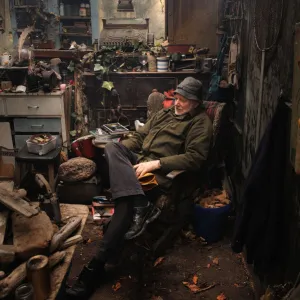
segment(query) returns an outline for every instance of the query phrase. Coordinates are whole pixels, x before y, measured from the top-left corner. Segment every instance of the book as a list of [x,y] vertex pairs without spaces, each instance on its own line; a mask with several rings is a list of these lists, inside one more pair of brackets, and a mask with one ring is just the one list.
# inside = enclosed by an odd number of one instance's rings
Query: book
[[102,129],[111,135],[121,135],[129,132],[129,130],[125,127],[119,123],[108,123],[110,124],[106,124],[102,125]]

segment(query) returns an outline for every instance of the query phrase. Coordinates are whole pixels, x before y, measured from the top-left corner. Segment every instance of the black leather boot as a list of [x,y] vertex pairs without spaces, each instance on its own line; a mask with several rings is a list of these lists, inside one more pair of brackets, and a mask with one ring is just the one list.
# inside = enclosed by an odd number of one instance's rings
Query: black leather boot
[[82,299],[80,300],[86,299],[86,300],[94,293],[96,286],[97,282],[101,281],[102,274],[103,276],[105,272],[104,267],[104,263],[98,261],[94,259],[92,259],[90,263],[86,266],[85,265],[78,278],[77,280],[72,287],[66,290],[66,294],[68,297],[68,299]]
[[155,207],[154,206],[154,205],[149,202],[148,201],[148,205],[144,207],[134,207],[133,225],[125,235],[125,239],[128,240],[136,238],[144,232],[148,224],[152,222],[159,216],[161,212],[159,208]]

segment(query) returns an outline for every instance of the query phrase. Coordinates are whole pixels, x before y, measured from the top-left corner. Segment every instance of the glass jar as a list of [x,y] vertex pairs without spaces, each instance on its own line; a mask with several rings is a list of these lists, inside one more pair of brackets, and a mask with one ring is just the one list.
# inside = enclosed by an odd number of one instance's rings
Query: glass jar
[[15,291],[15,300],[34,300],[34,293],[32,285],[28,283],[27,283],[19,286]]
[[156,58],[153,53],[149,52],[147,53],[148,61],[148,71],[151,72],[157,72],[157,65]]
[[61,2],[60,5],[60,16],[64,16],[64,3]]
[[83,2],[80,6],[79,12],[79,16],[84,17],[86,17],[86,6]]
[[91,11],[90,4],[87,4],[85,5],[86,9],[86,16],[89,17],[91,16]]

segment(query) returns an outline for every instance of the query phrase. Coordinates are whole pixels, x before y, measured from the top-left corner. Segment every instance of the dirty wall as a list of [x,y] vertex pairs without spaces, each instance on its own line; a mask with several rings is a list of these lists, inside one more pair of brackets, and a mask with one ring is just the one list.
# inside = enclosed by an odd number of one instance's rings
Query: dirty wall
[[[241,165],[240,164],[241,172],[245,178],[249,171],[250,166],[255,153],[255,140],[258,109],[260,81],[260,75],[261,53],[257,50],[254,38],[254,15],[255,1],[249,0],[245,0],[246,21],[242,31],[244,55],[244,62],[243,88],[240,93],[238,101],[239,113],[241,117],[240,125],[243,129],[242,141],[238,148],[242,154]],[[294,31],[295,24],[300,21],[300,0],[284,0],[283,13],[283,20],[277,46],[274,50],[267,54],[263,92],[261,124],[261,132],[263,133],[275,110],[281,89],[288,99],[292,99]],[[299,233],[300,225],[300,212],[299,179],[294,175],[291,164],[288,162],[286,167],[286,182],[284,183],[286,187],[285,208],[284,206],[287,238],[286,253],[285,252],[286,262],[284,274],[279,274],[283,277],[278,280],[294,280],[300,269],[300,260],[298,255],[300,248],[300,237]],[[283,237],[278,237],[278,243],[284,242]],[[268,30],[268,28],[259,28],[263,31]]]
[[160,39],[161,37],[165,37],[165,0],[145,0],[133,1],[134,7],[134,12],[118,12],[117,7],[118,1],[106,0],[98,0],[99,14],[99,30],[101,33],[102,27],[102,19],[117,18],[150,18],[149,31],[154,33],[156,39]]

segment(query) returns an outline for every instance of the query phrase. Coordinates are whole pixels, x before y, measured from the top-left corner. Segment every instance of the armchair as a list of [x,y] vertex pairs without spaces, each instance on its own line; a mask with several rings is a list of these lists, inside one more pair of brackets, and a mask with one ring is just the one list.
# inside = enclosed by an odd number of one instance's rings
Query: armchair
[[[222,162],[227,151],[222,147],[225,136],[223,135],[226,124],[229,120],[229,115],[226,109],[227,104],[209,101],[204,101],[204,107],[213,124],[213,140],[209,160],[209,166],[200,172],[195,173],[180,171],[172,171],[166,176],[172,180],[171,190],[166,193],[159,190],[154,190],[147,192],[147,196],[154,201],[156,206],[160,208],[162,212],[158,220],[148,226],[147,232],[156,231],[152,236],[160,237],[156,240],[146,243],[151,246],[151,251],[154,256],[160,256],[178,235],[184,226],[191,220],[193,211],[193,200],[201,190],[203,191],[208,187],[212,187],[212,180],[215,170]],[[139,238],[145,239],[145,234]]]

